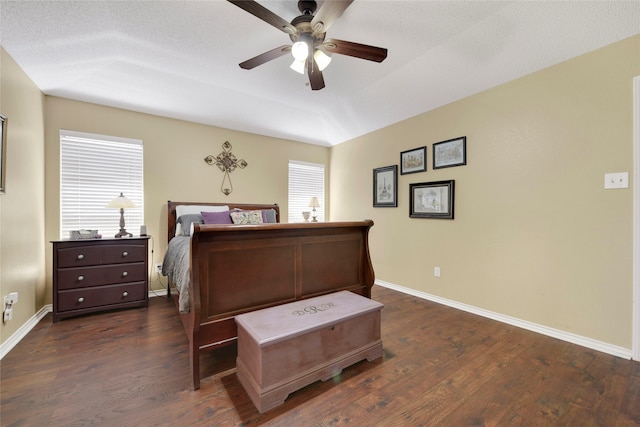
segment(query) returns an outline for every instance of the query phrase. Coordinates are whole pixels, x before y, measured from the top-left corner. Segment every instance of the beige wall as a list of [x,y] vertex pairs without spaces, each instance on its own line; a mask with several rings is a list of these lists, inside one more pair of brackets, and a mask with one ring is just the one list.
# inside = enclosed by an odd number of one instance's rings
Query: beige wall
[[18,66],[12,58],[0,46],[0,112],[7,117],[6,180],[6,193],[0,195],[0,303],[4,309],[3,297],[12,292],[19,292],[19,300],[13,307],[13,319],[5,325],[0,322],[0,342],[4,342],[35,314],[43,306],[47,292],[45,288],[44,191],[44,145],[43,136],[44,118],[43,114],[44,98],[40,91]]
[[[615,44],[337,146],[332,150],[331,177],[331,218],[337,220],[356,217],[374,219],[371,240],[372,256],[377,279],[412,289],[630,349],[632,329],[632,190],[603,190],[604,172],[632,171],[632,78],[640,74],[640,35]],[[428,172],[399,176],[398,208],[372,208],[372,168],[398,164],[400,151],[428,145]],[[436,181],[455,179],[455,220],[409,219],[409,183]],[[432,170],[432,143],[467,135],[467,166]],[[442,278],[433,277],[434,266],[442,267]]]
[[[329,148],[192,123],[48,96],[45,101],[46,127],[46,240],[59,240],[59,130],[63,129],[122,137],[142,139],[144,144],[144,173],[145,210],[144,218],[148,231],[154,238],[153,263],[161,262],[166,249],[167,231],[166,200],[179,201],[270,203],[278,203],[281,208],[282,221],[287,222],[288,160],[297,160],[318,163],[326,165],[328,183],[330,152]],[[234,191],[226,197],[220,190],[224,175],[217,167],[206,164],[203,159],[208,155],[216,155],[222,152],[222,144],[228,140],[232,145],[232,151],[238,158],[248,161],[246,169],[238,169],[230,174]],[[151,287],[158,290],[163,286],[153,274]],[[51,259],[51,252],[49,247],[46,256]]]

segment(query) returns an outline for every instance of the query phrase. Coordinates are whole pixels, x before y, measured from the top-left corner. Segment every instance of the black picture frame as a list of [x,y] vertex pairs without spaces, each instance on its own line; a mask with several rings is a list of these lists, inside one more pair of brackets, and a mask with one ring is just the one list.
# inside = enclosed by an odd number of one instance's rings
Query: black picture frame
[[424,172],[427,171],[427,155],[426,146],[404,151],[400,153],[400,174],[403,175],[414,173]]
[[398,199],[397,195],[398,172],[397,164],[373,169],[373,207],[397,207]]
[[466,136],[464,136],[432,144],[432,148],[433,166],[433,170],[438,169],[466,165],[467,161],[466,150]]
[[0,194],[6,194],[6,158],[7,124],[7,118],[4,114],[0,114],[0,174]]
[[438,181],[410,184],[410,209],[409,216],[412,218],[454,219],[454,198],[455,180]]

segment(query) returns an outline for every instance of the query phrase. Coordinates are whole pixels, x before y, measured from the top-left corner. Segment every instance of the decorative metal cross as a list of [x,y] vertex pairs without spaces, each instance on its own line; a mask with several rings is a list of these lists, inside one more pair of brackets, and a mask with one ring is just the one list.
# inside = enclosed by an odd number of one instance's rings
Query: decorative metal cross
[[[229,195],[233,190],[233,188],[229,174],[239,167],[239,168],[244,169],[248,164],[244,159],[238,160],[236,156],[231,152],[232,146],[227,140],[222,146],[223,151],[215,157],[211,155],[204,158],[204,161],[208,164],[217,166],[225,174],[220,189],[225,195]],[[225,187],[225,182],[228,182],[228,187]]]

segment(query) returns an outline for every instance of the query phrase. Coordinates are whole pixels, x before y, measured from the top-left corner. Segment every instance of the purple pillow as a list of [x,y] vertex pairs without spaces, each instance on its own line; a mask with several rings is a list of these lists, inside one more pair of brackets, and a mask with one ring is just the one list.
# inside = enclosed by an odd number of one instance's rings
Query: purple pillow
[[233,224],[230,215],[230,211],[223,211],[221,212],[200,212],[204,220],[204,224]]

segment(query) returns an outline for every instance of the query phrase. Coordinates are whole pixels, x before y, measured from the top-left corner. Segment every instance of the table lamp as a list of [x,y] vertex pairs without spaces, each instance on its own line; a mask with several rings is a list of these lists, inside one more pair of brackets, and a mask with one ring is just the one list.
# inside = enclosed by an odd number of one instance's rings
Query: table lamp
[[125,230],[124,208],[136,208],[135,204],[129,199],[124,196],[122,191],[119,196],[113,199],[106,207],[109,208],[120,208],[120,230],[115,236],[115,238],[129,237],[133,237],[133,235]]
[[317,219],[316,214],[317,216],[316,209],[316,208],[320,207],[317,197],[312,197],[309,204],[309,207],[312,207],[312,222],[318,222]]

